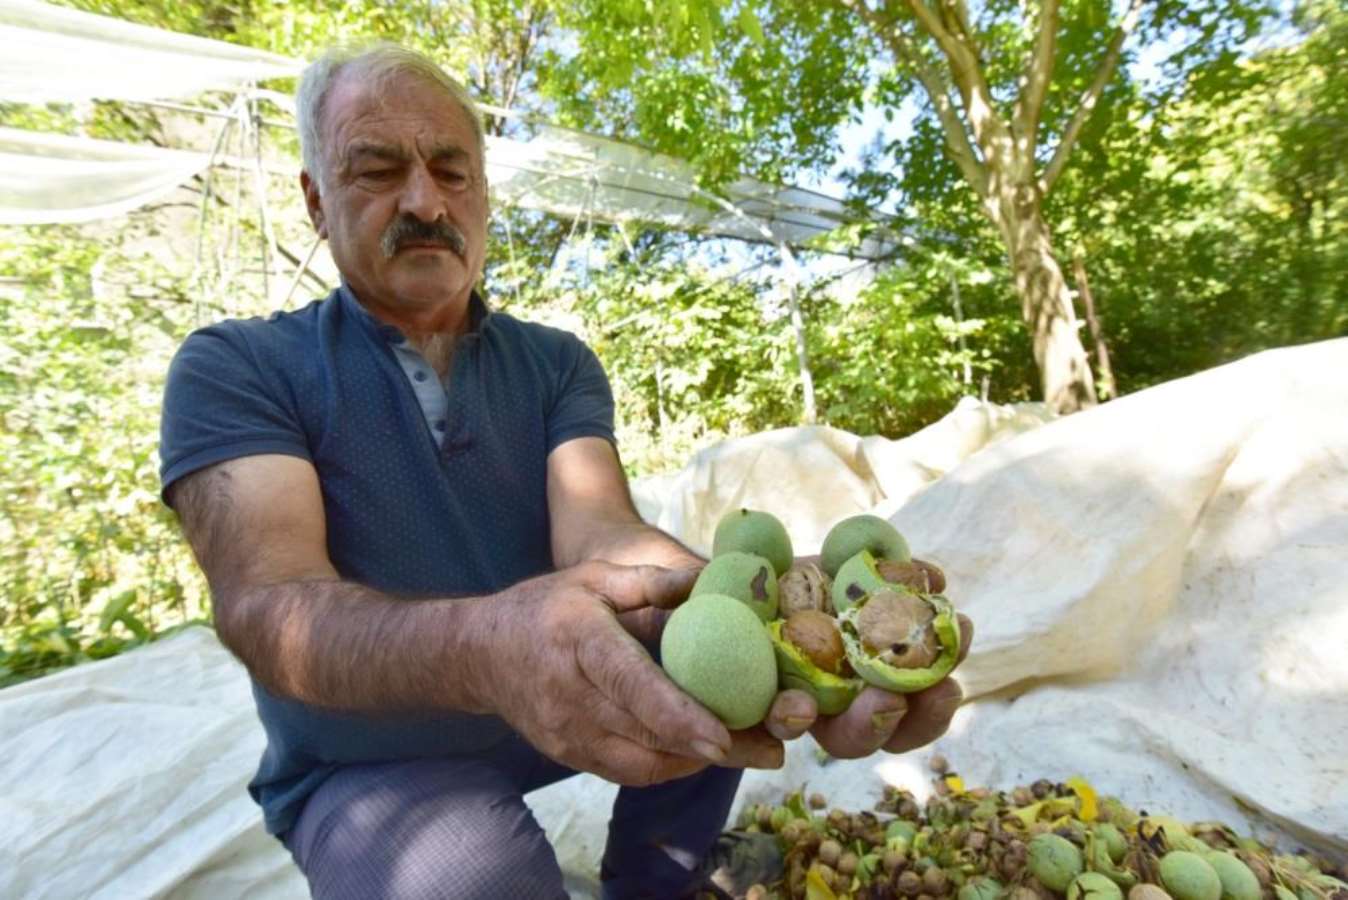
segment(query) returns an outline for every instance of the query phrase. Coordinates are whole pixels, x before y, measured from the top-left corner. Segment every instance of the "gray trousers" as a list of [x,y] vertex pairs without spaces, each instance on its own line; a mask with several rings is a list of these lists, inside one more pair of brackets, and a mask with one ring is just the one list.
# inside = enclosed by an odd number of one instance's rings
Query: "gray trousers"
[[[293,828],[282,837],[318,900],[364,900],[428,898],[491,898],[495,900],[557,900],[566,896],[556,856],[523,798],[528,793],[576,773],[544,757],[517,736],[483,755],[347,766],[332,775],[308,800]],[[601,871],[604,900],[681,898],[695,889],[697,873],[692,869],[707,855],[725,824],[742,772],[737,769],[710,768],[689,777],[644,788],[621,788],[614,806]]]

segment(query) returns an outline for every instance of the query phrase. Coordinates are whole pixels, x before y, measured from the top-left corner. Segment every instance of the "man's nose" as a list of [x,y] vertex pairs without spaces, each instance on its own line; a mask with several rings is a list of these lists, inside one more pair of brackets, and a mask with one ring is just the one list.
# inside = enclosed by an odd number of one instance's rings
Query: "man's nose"
[[413,166],[403,186],[399,204],[399,212],[412,215],[424,222],[433,222],[446,214],[443,197],[432,173],[424,167]]

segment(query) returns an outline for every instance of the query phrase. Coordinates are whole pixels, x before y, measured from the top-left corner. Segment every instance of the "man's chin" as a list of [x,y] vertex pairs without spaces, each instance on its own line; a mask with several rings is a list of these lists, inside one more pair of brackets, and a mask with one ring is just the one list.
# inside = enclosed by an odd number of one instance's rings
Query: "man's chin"
[[419,307],[431,307],[454,302],[466,297],[469,292],[464,286],[463,270],[461,266],[455,266],[452,270],[448,267],[440,268],[425,272],[409,273],[410,277],[396,278],[392,285],[397,296],[406,302]]

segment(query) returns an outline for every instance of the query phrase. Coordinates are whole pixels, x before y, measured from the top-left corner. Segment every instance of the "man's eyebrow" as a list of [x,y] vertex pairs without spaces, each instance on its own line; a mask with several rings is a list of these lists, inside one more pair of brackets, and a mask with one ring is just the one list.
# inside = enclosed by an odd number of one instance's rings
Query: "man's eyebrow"
[[434,161],[445,162],[456,162],[469,160],[471,155],[465,148],[457,145],[441,145],[433,148],[429,157]]
[[[348,167],[354,164],[359,158],[368,157],[398,163],[406,163],[410,156],[400,147],[366,141],[358,141],[348,146],[345,158],[345,162]],[[434,147],[430,154],[430,159],[435,162],[465,162],[471,160],[471,155],[467,149],[455,144],[447,144]]]
[[349,146],[346,153],[346,162],[348,166],[361,157],[372,157],[393,162],[406,162],[408,157],[402,150],[394,146],[365,142],[356,142]]

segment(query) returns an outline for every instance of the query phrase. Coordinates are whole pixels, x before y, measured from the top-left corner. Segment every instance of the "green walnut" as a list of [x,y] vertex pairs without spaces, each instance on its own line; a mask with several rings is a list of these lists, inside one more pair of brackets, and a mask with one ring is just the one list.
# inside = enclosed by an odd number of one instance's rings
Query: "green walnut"
[[959,655],[961,637],[954,607],[942,595],[916,595],[899,590],[881,589],[864,597],[840,615],[841,633],[848,660],[856,673],[867,682],[892,692],[913,693],[934,685],[954,669]]
[[774,575],[779,577],[791,567],[794,558],[791,540],[783,524],[774,516],[767,512],[750,510],[741,508],[728,513],[720,519],[713,535],[713,557],[734,551],[751,553],[769,559],[774,569]]
[[1222,883],[1215,869],[1198,853],[1185,850],[1173,850],[1161,858],[1159,865],[1159,873],[1162,884],[1175,900],[1222,900]]
[[1260,900],[1262,893],[1261,886],[1254,872],[1242,861],[1231,853],[1218,851],[1203,854],[1203,859],[1216,871],[1222,887],[1221,900]]
[[730,551],[714,557],[702,570],[691,591],[690,597],[706,593],[732,596],[746,604],[764,623],[777,617],[779,602],[779,584],[771,562],[761,556],[741,551]]
[[957,894],[957,900],[997,900],[1001,895],[1004,889],[1002,884],[993,878],[985,876],[978,876],[971,879],[961,886]]
[[751,727],[763,720],[776,695],[778,678],[773,642],[763,624],[750,608],[733,597],[715,594],[702,594],[688,599],[671,614],[663,630],[660,647],[663,667],[672,680],[711,711],[729,728],[735,730]]
[[780,688],[803,690],[815,698],[819,712],[824,715],[836,715],[847,709],[863,686],[862,681],[846,672],[846,657],[841,635],[834,620],[825,613],[815,610],[801,610],[785,620],[776,620],[767,625],[776,655]]
[[838,570],[832,581],[831,593],[832,603],[835,612],[840,614],[853,606],[868,594],[892,586],[879,572],[877,559],[868,551],[863,550],[847,560]]
[[1036,835],[1028,844],[1028,856],[1027,865],[1030,871],[1045,887],[1058,892],[1065,892],[1076,877],[1084,872],[1084,860],[1080,849],[1069,840],[1053,833]]
[[826,536],[821,549],[821,565],[830,576],[836,578],[839,570],[845,562],[865,549],[878,559],[906,561],[911,558],[907,542],[894,526],[884,519],[870,514],[862,514],[847,518],[835,525]]
[[917,834],[918,828],[916,824],[911,821],[903,819],[895,819],[888,824],[885,831],[886,840],[890,840],[896,838],[901,838],[910,844]]
[[1069,885],[1067,891],[1067,900],[1123,900],[1123,894],[1120,888],[1114,881],[1102,874],[1093,872],[1086,872],[1077,876]]
[[1121,830],[1114,824],[1107,822],[1100,822],[1093,825],[1092,829],[1107,851],[1109,859],[1114,863],[1120,863],[1127,851],[1127,842]]
[[912,593],[939,594],[944,590],[946,582],[943,571],[933,564],[920,560],[897,561],[878,558],[866,549],[843,563],[833,581],[831,593],[835,612],[841,612],[853,605],[864,595],[885,587],[899,589]]

